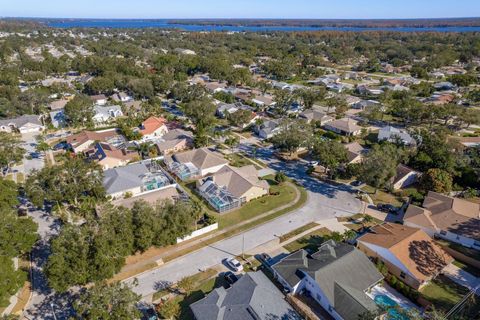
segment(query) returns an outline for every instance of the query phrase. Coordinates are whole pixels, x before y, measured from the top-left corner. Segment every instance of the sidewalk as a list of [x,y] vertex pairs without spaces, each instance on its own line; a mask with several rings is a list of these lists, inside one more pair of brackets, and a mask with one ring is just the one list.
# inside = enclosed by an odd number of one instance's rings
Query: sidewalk
[[[184,242],[179,245],[175,245],[160,251],[162,252],[154,256],[143,259],[139,262],[124,266],[118,275],[131,272],[137,270],[142,270],[140,273],[145,271],[145,267],[153,264],[157,265],[170,256],[182,251],[187,250],[201,244],[208,245],[208,241],[229,233],[241,227],[271,215],[277,212],[288,208],[296,204],[300,200],[301,194],[297,187],[293,184],[289,182],[289,185],[293,186],[296,192],[296,196],[293,202],[274,209],[252,218],[241,222],[241,223],[226,228],[186,242]],[[232,233],[229,237],[234,235]]]

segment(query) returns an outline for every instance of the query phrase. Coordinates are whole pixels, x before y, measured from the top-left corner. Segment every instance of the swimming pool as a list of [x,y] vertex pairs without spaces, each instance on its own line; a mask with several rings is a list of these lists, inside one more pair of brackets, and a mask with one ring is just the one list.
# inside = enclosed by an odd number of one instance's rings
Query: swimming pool
[[397,309],[398,305],[395,301],[386,295],[378,295],[376,296],[375,296],[374,300],[377,305],[382,306],[386,308],[388,313],[387,319],[390,320],[411,320],[406,316],[404,315],[399,313]]

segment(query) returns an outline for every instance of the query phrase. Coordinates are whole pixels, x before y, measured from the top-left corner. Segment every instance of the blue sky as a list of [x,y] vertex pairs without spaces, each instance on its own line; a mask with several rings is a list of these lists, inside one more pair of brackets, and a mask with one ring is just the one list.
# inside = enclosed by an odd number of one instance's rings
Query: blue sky
[[61,17],[84,18],[317,18],[321,19],[348,18],[429,18],[452,17],[480,17],[480,0],[349,0],[73,0],[0,0],[0,16],[7,17]]

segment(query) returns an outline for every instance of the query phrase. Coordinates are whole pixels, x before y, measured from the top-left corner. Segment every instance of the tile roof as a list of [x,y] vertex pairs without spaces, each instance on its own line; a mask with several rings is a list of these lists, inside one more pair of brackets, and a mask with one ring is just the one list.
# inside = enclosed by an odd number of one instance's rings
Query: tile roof
[[108,194],[116,193],[142,186],[142,177],[146,174],[150,172],[144,163],[136,163],[124,167],[120,167],[111,169],[104,171],[104,179],[103,184]]
[[140,132],[143,135],[148,135],[153,133],[167,123],[166,119],[162,117],[156,117],[152,116],[145,120],[142,124]]

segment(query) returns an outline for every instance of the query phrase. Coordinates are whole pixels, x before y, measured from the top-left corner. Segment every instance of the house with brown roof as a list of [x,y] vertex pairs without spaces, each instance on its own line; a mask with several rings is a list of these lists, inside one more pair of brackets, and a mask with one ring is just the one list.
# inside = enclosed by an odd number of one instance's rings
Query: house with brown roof
[[90,98],[95,105],[103,106],[106,105],[107,101],[107,97],[103,94],[99,94],[101,95],[96,95],[90,96]]
[[453,261],[453,258],[449,255],[430,238],[423,230],[398,224],[386,223],[373,227],[370,231],[357,239],[357,244],[358,248],[370,257],[379,260],[384,263],[390,273],[409,286],[417,290],[441,273],[443,269]]
[[349,118],[344,118],[342,119],[341,119],[329,122],[324,126],[325,129],[340,134],[347,136],[356,136],[360,135],[362,127],[358,126],[357,121],[354,120]]
[[456,141],[464,146],[464,147],[469,148],[480,146],[480,136],[478,137],[453,137],[452,140]]
[[347,151],[347,156],[349,163],[348,161],[349,164],[360,163],[362,160],[364,156],[368,151],[368,149],[367,149],[362,146],[357,142],[351,142],[353,143],[346,144],[345,147]]
[[315,123],[319,123],[321,127],[322,126],[323,126],[329,122],[333,121],[335,119],[333,117],[329,116],[324,112],[320,110],[314,109],[310,109],[312,110],[307,110],[301,113],[299,117],[306,119],[307,123],[311,123],[312,121]]
[[115,128],[114,130],[92,131],[85,130],[79,133],[71,135],[66,138],[66,142],[75,153],[83,152],[90,148],[95,142],[108,142],[114,145],[126,142],[125,141],[124,137],[119,134]]
[[192,133],[181,129],[174,129],[165,134],[160,141],[155,144],[157,148],[159,153],[164,155],[179,152],[189,148],[193,145],[193,137]]
[[239,207],[245,203],[268,194],[269,190],[269,184],[264,180],[258,179],[258,170],[252,165],[239,168],[228,166],[224,166],[217,172],[203,179],[197,181],[197,189],[202,197],[206,199],[209,204],[219,212],[225,212]]
[[210,151],[208,148],[202,148],[200,149],[195,149],[180,153],[165,156],[164,161],[170,171],[183,180],[187,180],[204,177],[209,174],[213,174],[219,171],[224,166],[228,164],[228,160],[224,158],[218,153]]
[[167,123],[166,119],[162,117],[157,117],[151,116],[142,123],[140,127],[140,132],[142,136],[142,141],[146,141],[156,139],[161,137],[168,132]]
[[444,195],[430,191],[424,201],[422,207],[411,205],[410,204],[404,216],[404,225],[420,228],[432,237],[437,237],[463,245],[463,246],[480,250],[480,204],[475,203],[465,200]]
[[86,152],[86,154],[89,160],[96,162],[105,170],[118,167],[127,165],[128,163],[139,159],[139,155],[137,151],[124,148],[120,149],[108,143],[100,142],[96,143],[94,147]]
[[394,190],[398,190],[401,189],[406,188],[417,182],[421,174],[413,169],[406,166],[402,164],[399,164],[396,169],[396,176],[393,178],[391,182]]

